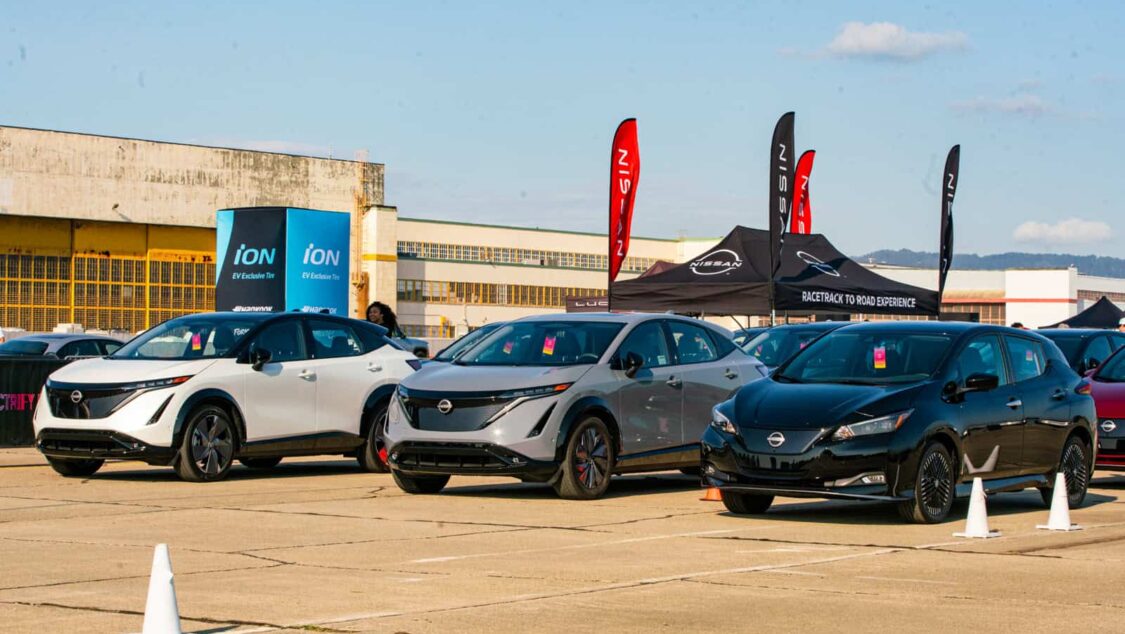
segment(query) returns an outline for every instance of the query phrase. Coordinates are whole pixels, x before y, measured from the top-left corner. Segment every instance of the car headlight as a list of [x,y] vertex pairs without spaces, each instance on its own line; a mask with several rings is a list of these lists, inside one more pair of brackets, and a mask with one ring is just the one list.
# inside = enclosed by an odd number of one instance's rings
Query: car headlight
[[716,429],[731,435],[739,435],[738,429],[729,418],[721,412],[717,406],[712,409],[712,417],[711,426]]
[[574,383],[564,383],[552,385],[530,388],[512,390],[501,393],[498,398],[506,399],[529,398],[537,398],[559,393],[568,389]]
[[856,437],[893,432],[899,428],[909,417],[913,413],[912,409],[872,419],[841,426],[833,434],[832,439],[838,441],[848,440]]
[[180,377],[143,381],[124,386],[124,389],[137,390],[159,389],[179,385],[189,380],[192,376],[180,376]]

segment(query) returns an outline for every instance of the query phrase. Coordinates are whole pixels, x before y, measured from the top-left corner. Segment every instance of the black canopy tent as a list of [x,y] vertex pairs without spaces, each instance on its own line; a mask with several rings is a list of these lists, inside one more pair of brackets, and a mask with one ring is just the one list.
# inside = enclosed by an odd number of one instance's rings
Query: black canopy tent
[[1056,328],[1064,324],[1068,327],[1075,328],[1116,328],[1119,324],[1121,319],[1125,316],[1125,312],[1104,295],[1095,303],[1076,315],[1068,319],[1046,327],[1051,328]]
[[[598,295],[596,296],[585,296],[581,297],[569,296],[565,298],[566,312],[571,313],[594,312],[606,312],[610,310],[607,295]],[[661,273],[677,266],[677,264],[662,260],[658,260],[637,277],[641,278]]]
[[[612,284],[612,307],[617,310],[660,311],[741,315],[770,315],[770,240],[768,231],[738,226],[717,245],[694,259],[661,273]],[[822,234],[787,234],[775,283],[775,309],[792,313],[811,313],[815,312],[914,315],[938,315],[938,292],[890,280],[863,267],[838,251]]]

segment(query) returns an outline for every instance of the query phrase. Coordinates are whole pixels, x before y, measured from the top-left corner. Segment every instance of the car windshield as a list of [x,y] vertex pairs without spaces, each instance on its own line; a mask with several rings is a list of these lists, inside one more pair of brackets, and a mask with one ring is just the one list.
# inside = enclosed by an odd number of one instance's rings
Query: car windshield
[[111,355],[109,359],[142,359],[183,360],[222,357],[235,347],[250,330],[265,317],[259,316],[217,315],[178,318],[165,322],[141,334]]
[[743,350],[757,359],[766,366],[775,367],[783,363],[797,352],[803,349],[814,339],[822,334],[824,330],[814,329],[782,328],[775,328],[761,333],[742,346]]
[[845,329],[831,332],[811,344],[774,375],[774,380],[783,382],[882,385],[916,382],[930,377],[937,369],[951,345],[952,338],[948,335],[894,331],[864,330],[852,331]]
[[1107,382],[1125,382],[1125,352],[1120,352],[1111,357],[1097,372],[1093,377],[1097,380]]
[[472,347],[453,363],[461,365],[524,366],[559,366],[593,364],[597,362],[623,327],[622,323],[602,322],[555,321],[528,321],[507,324],[499,328],[478,345]]
[[47,342],[37,341],[28,341],[16,339],[0,345],[0,355],[40,356],[44,354],[48,346]]
[[500,324],[484,325],[476,329],[457,340],[433,357],[433,361],[448,362],[455,358],[480,342],[490,333],[494,331]]
[[1046,336],[1054,342],[1061,351],[1066,359],[1069,365],[1073,365],[1077,362],[1082,342],[1082,337],[1076,335],[1064,336],[1066,335],[1047,334]]

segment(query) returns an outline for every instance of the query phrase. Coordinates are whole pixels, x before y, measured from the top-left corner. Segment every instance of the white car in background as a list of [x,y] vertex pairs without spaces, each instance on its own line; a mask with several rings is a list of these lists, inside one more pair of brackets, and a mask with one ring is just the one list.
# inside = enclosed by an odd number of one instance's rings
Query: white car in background
[[388,402],[398,383],[421,366],[418,360],[387,337],[385,328],[365,322],[322,314],[296,313],[208,313],[177,318],[150,329],[108,357],[78,361],[53,372],[40,396],[34,416],[35,443],[56,471],[65,476],[89,476],[98,470],[106,459],[135,459],[155,465],[173,465],[182,478],[193,482],[224,479],[236,459],[251,468],[271,468],[287,455],[352,454],[366,471],[386,471],[386,452],[382,444]]

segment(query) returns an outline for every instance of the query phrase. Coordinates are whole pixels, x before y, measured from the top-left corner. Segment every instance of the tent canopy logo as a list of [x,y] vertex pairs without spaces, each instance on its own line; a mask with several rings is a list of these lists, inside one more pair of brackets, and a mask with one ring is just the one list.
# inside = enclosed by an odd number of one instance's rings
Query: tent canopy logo
[[719,249],[698,258],[690,263],[690,269],[694,274],[706,276],[724,274],[736,270],[742,266],[743,261],[737,252],[727,249]]
[[840,273],[830,264],[824,262],[814,255],[803,251],[797,251],[795,255],[810,267],[815,269],[821,273],[835,277],[841,277]]

